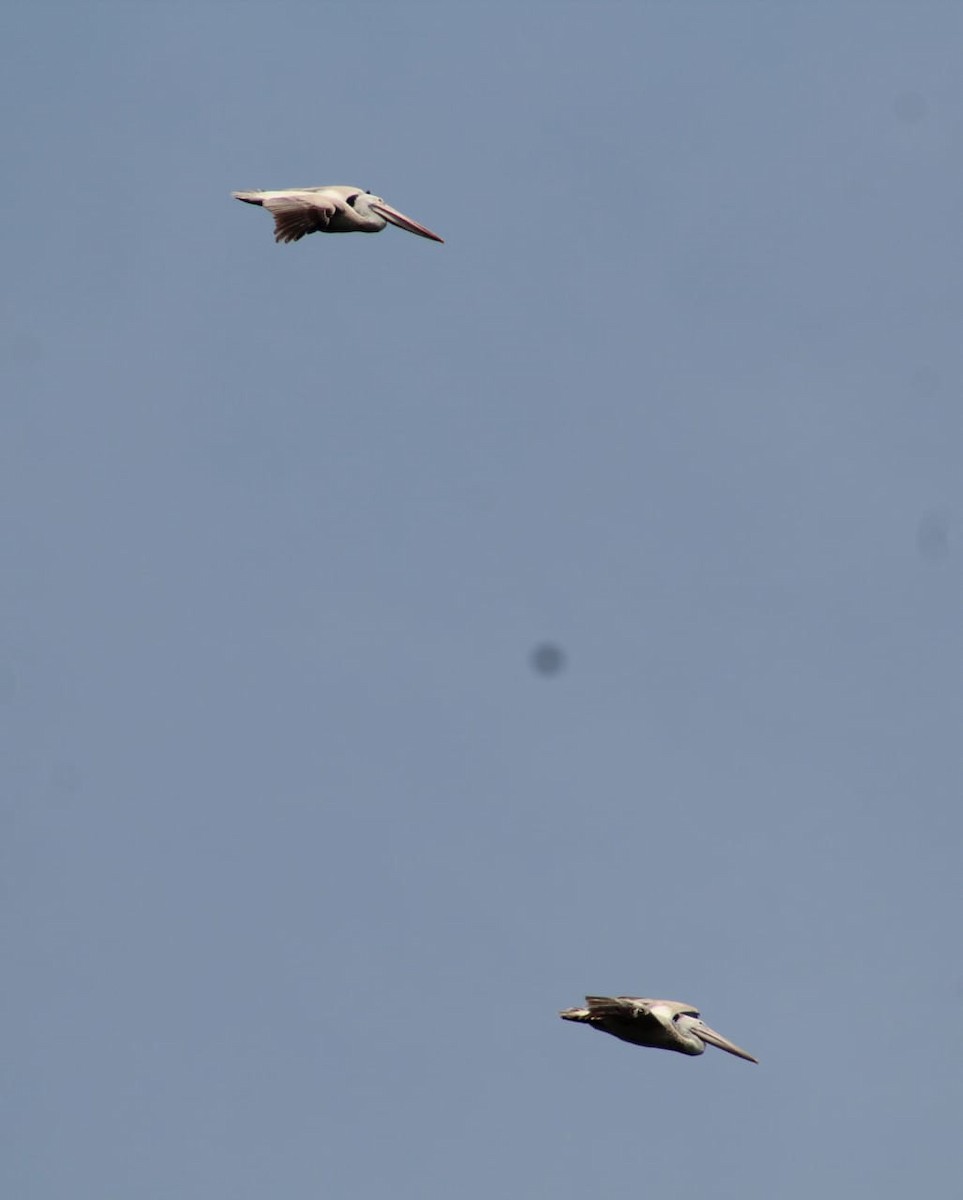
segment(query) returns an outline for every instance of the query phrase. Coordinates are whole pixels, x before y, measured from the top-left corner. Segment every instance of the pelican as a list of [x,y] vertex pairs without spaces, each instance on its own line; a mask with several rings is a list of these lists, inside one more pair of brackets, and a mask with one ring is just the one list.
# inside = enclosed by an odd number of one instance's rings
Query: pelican
[[342,233],[355,232],[378,233],[390,223],[419,236],[442,243],[443,238],[389,205],[381,198],[359,187],[335,185],[309,188],[297,188],[275,191],[240,191],[231,193],[235,199],[267,208],[275,218],[275,242],[293,242],[314,232]]
[[706,1044],[711,1044],[733,1055],[754,1063],[759,1061],[705,1024],[696,1008],[682,1002],[624,996],[610,997],[586,996],[587,1008],[572,1008],[561,1011],[558,1015],[565,1020],[586,1023],[593,1028],[637,1045],[674,1051],[692,1056],[703,1055]]

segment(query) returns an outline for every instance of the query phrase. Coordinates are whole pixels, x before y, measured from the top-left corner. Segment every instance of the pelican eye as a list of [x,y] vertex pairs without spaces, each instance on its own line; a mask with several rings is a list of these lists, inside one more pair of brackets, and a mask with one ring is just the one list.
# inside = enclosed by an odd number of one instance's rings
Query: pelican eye
[[360,195],[360,193],[355,193],[345,198],[346,202],[349,206],[354,207],[356,202]]

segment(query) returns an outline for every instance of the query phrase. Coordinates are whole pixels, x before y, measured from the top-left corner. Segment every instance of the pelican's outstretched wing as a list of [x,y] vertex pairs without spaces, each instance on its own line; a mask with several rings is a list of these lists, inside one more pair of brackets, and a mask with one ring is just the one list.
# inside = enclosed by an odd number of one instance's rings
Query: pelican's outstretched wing
[[309,200],[293,196],[282,196],[267,200],[263,203],[275,217],[275,241],[279,243],[287,243],[295,241],[311,233],[322,231],[328,226],[337,209],[336,205],[328,199],[321,197]]
[[309,234],[325,230],[337,211],[337,205],[331,197],[323,194],[325,189],[307,189],[289,193],[277,192],[233,192],[234,199],[265,207],[275,216],[275,241],[279,243],[293,242]]
[[622,1020],[645,1019],[656,1020],[648,1009],[648,1001],[639,998],[629,997],[615,997],[587,996],[586,1001],[589,1011],[590,1019],[611,1019]]
[[661,1045],[665,1039],[665,1027],[657,1015],[650,1008],[652,1002],[644,998],[626,997],[586,996],[586,1008],[563,1010],[559,1015],[564,1019],[588,1024],[593,1028],[638,1045],[653,1046]]

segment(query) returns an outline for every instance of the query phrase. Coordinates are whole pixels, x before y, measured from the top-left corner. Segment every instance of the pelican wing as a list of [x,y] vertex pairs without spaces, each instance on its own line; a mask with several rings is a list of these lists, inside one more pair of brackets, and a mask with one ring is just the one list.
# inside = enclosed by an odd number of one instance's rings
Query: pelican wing
[[337,211],[336,203],[327,198],[320,196],[309,198],[293,195],[281,195],[263,199],[262,203],[275,217],[275,240],[279,243],[294,242],[309,234],[325,230]]
[[591,1018],[612,1018],[624,1020],[629,1020],[639,1018],[653,1018],[644,1001],[628,997],[613,997],[587,996],[586,1000]]

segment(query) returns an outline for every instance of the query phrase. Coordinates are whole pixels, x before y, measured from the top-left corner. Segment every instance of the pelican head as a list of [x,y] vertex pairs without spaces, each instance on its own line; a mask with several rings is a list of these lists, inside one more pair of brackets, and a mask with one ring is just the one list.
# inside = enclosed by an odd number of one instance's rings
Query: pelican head
[[354,208],[360,217],[379,222],[378,228],[384,228],[386,223],[390,223],[404,230],[431,240],[443,243],[443,238],[388,204],[383,198],[367,192],[354,192],[345,198],[347,204]]
[[754,1063],[758,1060],[710,1027],[702,1020],[698,1010],[678,1002],[663,1002],[657,1007],[669,1010],[666,1015],[653,1009],[653,1014],[673,1029],[681,1044],[678,1048],[685,1053],[696,1055],[704,1053],[706,1044],[712,1045],[733,1055]]
[[600,1031],[637,1045],[670,1050],[692,1056],[701,1055],[709,1044],[755,1064],[758,1060],[707,1025],[696,1008],[683,1002],[622,996],[614,997],[587,996],[585,1008],[566,1009],[559,1014],[563,1019],[588,1024]]

